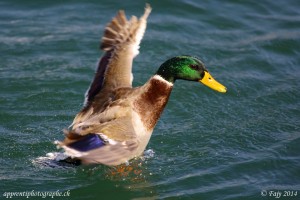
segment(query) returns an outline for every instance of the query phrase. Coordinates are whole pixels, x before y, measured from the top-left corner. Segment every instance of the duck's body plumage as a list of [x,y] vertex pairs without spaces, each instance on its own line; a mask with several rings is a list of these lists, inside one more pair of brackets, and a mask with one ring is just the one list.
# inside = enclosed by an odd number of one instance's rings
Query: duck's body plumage
[[168,100],[173,87],[173,81],[169,81],[164,78],[165,70],[160,68],[161,75],[158,73],[150,78],[144,85],[136,88],[132,88],[132,63],[134,58],[138,53],[140,43],[145,31],[147,19],[152,9],[147,5],[143,16],[138,19],[134,16],[129,20],[126,19],[124,11],[119,11],[115,18],[107,25],[102,39],[101,48],[105,53],[99,61],[97,71],[89,89],[86,94],[85,104],[83,109],[77,114],[73,122],[68,129],[64,130],[66,136],[64,140],[56,143],[61,147],[64,148],[67,154],[74,159],[78,159],[87,164],[92,163],[98,163],[112,166],[121,164],[133,158],[142,154],[148,143],[154,128]]

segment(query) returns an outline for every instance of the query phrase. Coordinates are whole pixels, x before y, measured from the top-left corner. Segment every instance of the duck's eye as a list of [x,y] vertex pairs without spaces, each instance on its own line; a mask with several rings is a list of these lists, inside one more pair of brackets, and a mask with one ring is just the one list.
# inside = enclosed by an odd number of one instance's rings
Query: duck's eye
[[200,69],[198,65],[190,65],[190,68],[195,70],[199,70]]

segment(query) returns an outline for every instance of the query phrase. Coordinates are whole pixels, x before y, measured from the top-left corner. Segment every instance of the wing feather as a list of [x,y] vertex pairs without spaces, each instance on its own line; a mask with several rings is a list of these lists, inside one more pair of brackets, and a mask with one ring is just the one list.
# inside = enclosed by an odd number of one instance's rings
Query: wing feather
[[67,155],[71,157],[72,158],[79,159],[81,160],[83,164],[103,164],[111,166],[113,166],[121,164],[136,156],[140,156],[138,155],[134,155],[134,151],[136,150],[138,146],[138,142],[134,140],[130,141],[124,142],[117,142],[113,144],[108,144],[102,147],[92,150],[84,152],[79,151],[69,147],[66,145],[61,146],[65,151]]
[[[139,19],[134,16],[129,20],[126,19],[125,12],[121,10],[117,14],[112,20],[106,27],[102,38],[100,47],[105,53],[99,62],[96,74],[90,88],[88,89],[86,99],[87,106],[94,100],[99,93],[103,92],[108,93],[113,90],[120,87],[132,87],[132,63],[134,58],[138,53],[139,45],[141,41],[145,31],[146,27],[146,23],[147,18],[151,11],[151,7],[147,3],[144,15]],[[105,95],[99,95],[102,99],[108,98],[108,95],[104,94]]]

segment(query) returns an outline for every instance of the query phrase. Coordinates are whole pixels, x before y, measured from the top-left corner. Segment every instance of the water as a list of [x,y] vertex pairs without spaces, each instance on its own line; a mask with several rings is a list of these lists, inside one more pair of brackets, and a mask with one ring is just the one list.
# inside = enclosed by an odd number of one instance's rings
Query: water
[[[76,166],[62,165],[56,160],[59,153],[52,141],[63,139],[62,129],[68,126],[82,106],[83,96],[93,76],[97,60],[102,53],[98,51],[99,41],[106,23],[114,16],[118,9],[123,8],[130,15],[142,15],[145,1],[126,2],[110,1],[68,1],[58,3],[54,1],[12,1],[0,1],[0,142],[1,157],[0,162],[0,197],[6,192],[41,191],[54,191],[69,192],[70,197],[54,197],[60,199],[227,199],[275,199],[269,196],[271,191],[298,191],[298,197],[280,197],[286,199],[299,199],[300,191],[300,126],[300,82],[300,2],[295,0],[281,1],[264,0],[260,1],[198,1],[194,0],[174,1],[149,1],[153,8],[139,54],[134,63],[134,85],[141,85],[154,73],[162,62],[173,56],[190,54],[200,57],[206,64],[213,76],[228,88],[228,92],[224,94],[217,93],[197,83],[180,81],[176,83],[169,102],[153,134],[145,156],[122,166],[118,169],[101,166]],[[268,197],[262,196],[266,190]],[[20,197],[14,199],[25,199]]]

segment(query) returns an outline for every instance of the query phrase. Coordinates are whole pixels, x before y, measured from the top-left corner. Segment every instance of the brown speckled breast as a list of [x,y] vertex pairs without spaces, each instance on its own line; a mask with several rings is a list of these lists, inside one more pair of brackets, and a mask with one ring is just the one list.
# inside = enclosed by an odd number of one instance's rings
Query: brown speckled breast
[[152,130],[155,126],[168,100],[173,87],[165,81],[158,79],[152,77],[143,88],[145,91],[139,95],[138,96],[136,100],[134,102],[134,107],[135,111],[139,114],[144,125],[148,130]]

